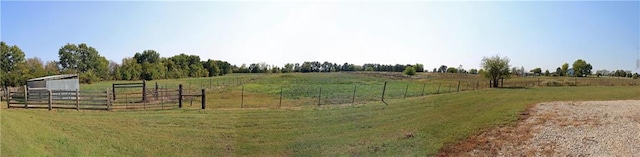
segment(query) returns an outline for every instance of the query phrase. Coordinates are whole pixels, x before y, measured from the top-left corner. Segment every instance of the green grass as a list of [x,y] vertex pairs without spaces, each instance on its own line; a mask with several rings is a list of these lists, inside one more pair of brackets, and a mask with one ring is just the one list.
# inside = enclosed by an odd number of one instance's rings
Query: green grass
[[[360,156],[415,155],[434,155],[444,146],[489,128],[514,124],[519,114],[527,105],[549,101],[568,101],[638,99],[640,88],[629,86],[616,87],[600,86],[585,87],[553,87],[518,89],[487,89],[457,93],[433,95],[403,99],[388,99],[389,106],[376,101],[354,106],[333,106],[273,109],[217,109],[199,110],[190,108],[158,111],[123,111],[115,112],[62,110],[6,109],[4,103],[0,112],[0,128],[1,156],[231,156],[331,156],[354,155]],[[279,87],[287,85],[292,92],[301,93],[302,89],[311,88],[315,85],[343,84],[347,86],[372,84],[378,86],[384,79],[395,83],[434,84],[441,82],[455,82],[450,80],[438,80],[391,78],[357,74],[293,74],[264,76],[250,75],[246,76],[232,75],[227,78],[255,78],[244,86],[255,99],[253,103],[262,101],[271,103],[279,91]],[[313,97],[301,94],[297,100],[295,95],[286,96],[289,102],[302,101]],[[182,80],[160,80],[167,83],[196,82],[204,79],[186,79]],[[307,87],[293,88],[299,84],[281,83],[277,80],[311,83]],[[237,93],[239,86],[231,86],[215,90]],[[375,95],[377,88],[363,89],[363,95]],[[111,84],[99,83],[92,86],[81,87],[100,89]],[[404,135],[414,135],[410,139]]]

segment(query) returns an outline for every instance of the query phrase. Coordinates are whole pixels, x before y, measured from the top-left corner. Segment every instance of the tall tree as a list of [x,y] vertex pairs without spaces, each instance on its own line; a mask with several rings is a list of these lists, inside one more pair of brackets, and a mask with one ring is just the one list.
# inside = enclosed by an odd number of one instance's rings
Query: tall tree
[[25,62],[25,55],[23,51],[19,47],[15,45],[11,46],[7,45],[3,40],[0,44],[0,61],[1,59],[0,68],[0,80],[2,81],[2,85],[9,86],[16,86],[23,85],[26,79],[23,75],[21,70],[22,66]]
[[165,77],[166,75],[166,71],[161,62],[160,61],[161,59],[159,53],[153,50],[145,50],[141,53],[139,53],[139,52],[134,55],[133,59],[135,59],[137,63],[141,65],[142,70],[140,74],[140,79],[147,80],[159,79]]
[[416,63],[414,66],[414,67],[417,73],[418,72],[424,72],[424,65],[422,64]]
[[591,64],[590,64],[585,61],[581,59],[579,59],[575,61],[572,66],[575,73],[575,76],[580,77],[585,77],[589,75],[591,75],[592,68]]
[[59,62],[61,69],[64,73],[80,73],[81,81],[86,83],[90,83],[101,79],[105,80],[108,79],[108,62],[105,57],[101,56],[95,48],[91,47],[84,43],[78,45],[72,44],[67,44],[60,48],[59,53]]
[[45,71],[43,62],[40,58],[36,57],[32,57],[34,58],[29,58],[25,60],[27,70],[28,70],[25,74],[27,78],[33,78],[42,77],[47,75],[47,72]]
[[561,68],[561,72],[560,76],[567,76],[568,69],[569,67],[568,63],[563,63],[565,64],[562,64]]
[[438,68],[438,72],[443,73],[447,72],[448,67],[446,65],[442,65]]
[[507,78],[510,76],[509,73],[509,65],[510,59],[506,57],[501,57],[498,55],[491,57],[483,57],[481,64],[483,68],[486,72],[484,72],[484,76],[492,80],[493,84],[493,87],[498,87],[498,83],[499,79],[503,78]]
[[54,61],[48,61],[45,65],[45,70],[47,73],[47,75],[58,75],[60,72],[60,70],[58,66],[58,65],[59,64]]
[[207,61],[203,63],[203,67],[208,71],[208,76],[210,77],[217,76],[221,75],[221,73],[220,69],[217,64],[216,61],[209,59]]

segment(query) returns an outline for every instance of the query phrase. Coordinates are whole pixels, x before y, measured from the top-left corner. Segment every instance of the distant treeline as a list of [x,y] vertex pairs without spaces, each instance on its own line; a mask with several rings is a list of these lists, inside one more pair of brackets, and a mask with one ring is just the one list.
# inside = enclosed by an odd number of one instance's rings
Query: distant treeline
[[374,64],[370,64],[358,65],[346,63],[342,64],[333,63],[325,61],[326,62],[312,61],[308,61],[301,63],[288,63],[283,66],[285,67],[280,67],[273,65],[269,65],[265,63],[254,63],[247,66],[244,64],[239,67],[233,65],[232,68],[234,73],[284,73],[299,72],[303,73],[312,72],[329,72],[352,71],[374,71],[397,72],[401,72],[408,66],[414,67],[417,72],[424,72],[423,64],[417,64],[413,65],[409,64],[404,65],[400,64],[390,65]]
[[79,74],[81,83],[90,83],[103,80],[142,80],[169,79],[193,77],[209,77],[220,76],[232,73],[267,73],[316,72],[361,71],[378,71],[401,72],[408,66],[415,68],[417,72],[424,72],[423,64],[407,65],[398,64],[394,65],[371,64],[357,65],[345,63],[341,64],[326,62],[321,63],[317,61],[298,63],[289,63],[281,67],[264,63],[243,64],[240,66],[232,65],[226,61],[209,59],[205,61],[201,60],[200,56],[194,55],[181,54],[170,57],[160,57],[159,53],[153,50],[146,50],[136,53],[130,57],[123,58],[120,64],[113,61],[109,61],[94,48],[84,43],[78,44],[67,44],[61,47],[58,51],[59,60],[43,62],[40,58],[36,57],[25,59],[25,54],[17,45],[9,46],[3,40],[0,44],[0,55],[2,62],[0,66],[0,78],[2,86],[17,86],[24,85],[28,79],[59,74]]
[[[170,57],[160,57],[159,53],[153,50],[146,50],[136,53],[132,56],[123,58],[120,64],[109,60],[99,54],[98,50],[84,43],[78,44],[67,44],[58,49],[59,60],[44,62],[36,57],[26,59],[23,51],[17,45],[9,46],[3,40],[0,44],[0,80],[1,86],[17,86],[24,85],[28,79],[59,74],[79,74],[81,83],[90,83],[103,80],[140,80],[171,79],[193,77],[208,77],[221,76],[232,73],[286,73],[299,72],[303,73],[312,72],[369,71],[394,72],[402,72],[409,66],[417,72],[427,72],[422,64],[401,64],[389,65],[372,63],[360,65],[345,63],[341,64],[328,62],[310,61],[299,63],[288,63],[281,67],[264,63],[253,63],[249,65],[243,64],[239,66],[232,65],[226,61],[209,59],[205,61],[201,60],[200,56],[194,55],[181,54]],[[573,68],[569,68],[569,63],[565,63],[554,72],[547,70],[543,73],[539,67],[529,71],[534,75],[557,76],[575,76],[582,77],[591,75],[592,65],[580,59],[573,63]],[[443,66],[433,68],[432,72],[449,73],[465,73],[476,74],[483,73],[483,69],[463,69],[461,64],[458,68]],[[638,74],[633,74],[629,71],[619,70],[614,71],[598,70],[596,76],[613,76],[637,78]],[[510,73],[514,75],[525,75],[524,67],[519,68],[513,67]]]

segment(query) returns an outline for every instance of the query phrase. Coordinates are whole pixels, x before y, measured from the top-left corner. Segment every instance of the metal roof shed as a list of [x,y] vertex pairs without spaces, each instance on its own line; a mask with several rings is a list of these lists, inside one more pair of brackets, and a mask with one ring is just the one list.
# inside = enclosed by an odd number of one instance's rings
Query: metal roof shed
[[63,75],[55,75],[37,78],[27,80],[27,87],[30,88],[36,88],[52,90],[61,90],[70,91],[79,89],[79,82],[78,75],[76,74],[67,74]]

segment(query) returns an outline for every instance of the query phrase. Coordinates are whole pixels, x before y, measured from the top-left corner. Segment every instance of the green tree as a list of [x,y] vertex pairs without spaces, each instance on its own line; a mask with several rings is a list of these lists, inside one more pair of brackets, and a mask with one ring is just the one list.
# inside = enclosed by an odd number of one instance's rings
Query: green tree
[[418,72],[424,72],[424,65],[422,64],[416,63],[414,66],[414,67],[417,73]]
[[453,67],[448,67],[446,71],[448,73],[458,73],[458,69],[457,69]]
[[409,76],[414,76],[416,74],[416,70],[415,68],[411,66],[407,66],[403,71],[403,73]]
[[542,73],[542,72],[541,68],[535,68],[529,71],[535,74],[534,75],[535,75],[538,74],[536,75],[541,75]]
[[473,69],[473,68],[469,70],[469,73],[472,74],[478,74],[478,70],[477,69]]
[[550,71],[549,70],[545,70],[544,76],[550,76]]
[[569,67],[568,63],[564,63],[561,67],[561,71],[560,76],[567,76],[568,69]]
[[208,76],[210,77],[217,76],[221,75],[221,73],[220,69],[217,64],[216,61],[209,59],[207,61],[203,63],[203,67],[208,71]]
[[25,74],[27,78],[33,78],[42,77],[47,75],[47,72],[45,71],[43,62],[40,58],[36,57],[32,57],[34,58],[29,58],[25,60],[27,70],[28,70]]
[[78,45],[72,44],[67,44],[60,48],[58,53],[59,55],[59,62],[61,69],[63,73],[80,73],[80,77],[86,76],[91,78],[85,79],[80,79],[84,82],[88,81],[92,82],[100,79],[105,80],[109,78],[108,74],[109,70],[108,66],[109,62],[107,61],[105,57],[101,56],[95,48],[91,47],[84,43]]
[[581,59],[577,59],[573,64],[573,69],[575,73],[575,76],[580,77],[585,77],[589,75],[591,75],[592,68],[591,64],[590,64],[585,61]]
[[498,87],[498,80],[502,78],[507,78],[510,76],[509,71],[509,65],[510,59],[506,57],[501,57],[498,55],[491,57],[483,57],[481,64],[483,68],[486,72],[484,74],[485,77],[490,79],[493,83],[493,87]]
[[0,68],[0,78],[2,85],[9,86],[19,86],[24,84],[26,80],[22,72],[24,72],[23,68],[27,68],[24,66],[25,62],[25,55],[23,51],[19,47],[15,45],[11,46],[7,45],[3,40],[0,44],[0,61],[1,59]]
[[45,64],[45,68],[44,68],[48,76],[49,75],[56,75],[60,74],[60,70],[58,66],[58,65],[59,64],[54,61],[49,61]]
[[141,65],[137,63],[136,59],[130,58],[125,58],[122,60],[122,64],[118,69],[119,74],[121,79],[124,80],[136,80],[140,79],[141,71],[142,71],[142,67]]
[[135,62],[141,66],[142,70],[140,73],[140,79],[149,80],[164,78],[166,75],[165,73],[166,71],[161,62],[160,54],[153,50],[145,50],[141,53],[136,53],[133,58],[133,59],[137,61]]

